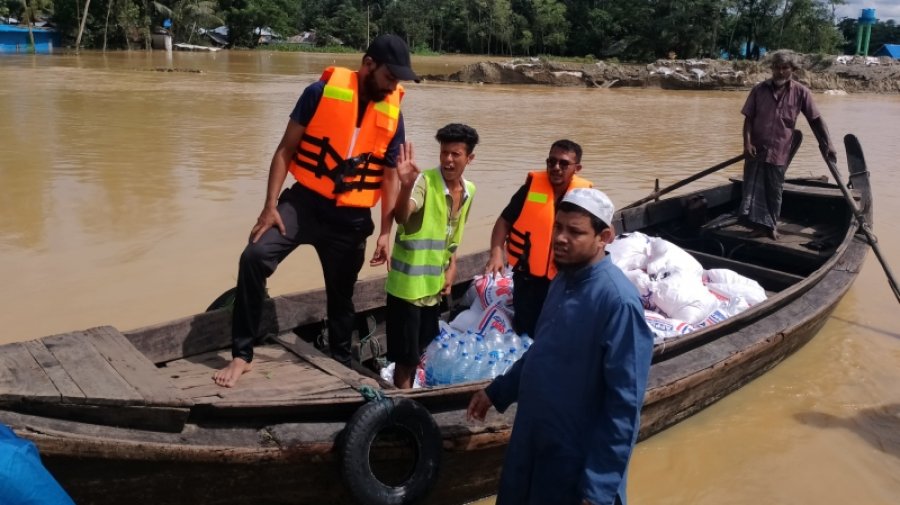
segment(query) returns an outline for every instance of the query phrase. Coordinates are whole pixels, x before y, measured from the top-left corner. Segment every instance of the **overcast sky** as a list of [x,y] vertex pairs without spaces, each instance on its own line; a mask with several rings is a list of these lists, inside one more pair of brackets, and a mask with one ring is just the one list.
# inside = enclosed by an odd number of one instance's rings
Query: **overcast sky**
[[900,0],[846,0],[845,5],[836,6],[836,18],[839,20],[846,17],[855,19],[859,17],[863,8],[874,8],[876,11],[876,17],[881,21],[885,21],[892,19],[896,22],[900,22]]

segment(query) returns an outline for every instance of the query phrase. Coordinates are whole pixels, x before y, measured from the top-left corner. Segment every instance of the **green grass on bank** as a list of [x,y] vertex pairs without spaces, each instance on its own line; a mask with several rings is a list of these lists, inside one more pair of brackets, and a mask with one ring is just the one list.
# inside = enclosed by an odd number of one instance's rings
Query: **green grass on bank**
[[[279,43],[274,43],[270,44],[257,46],[255,50],[287,52],[328,53],[358,53],[363,51],[350,47],[337,45],[315,46],[307,44]],[[413,49],[412,54],[419,56],[441,56],[443,53],[432,50],[426,46],[421,46]]]
[[315,46],[307,44],[279,43],[264,45],[260,45],[255,48],[257,50],[269,51],[292,52],[323,53],[357,53],[361,51],[354,48],[336,45],[320,46]]

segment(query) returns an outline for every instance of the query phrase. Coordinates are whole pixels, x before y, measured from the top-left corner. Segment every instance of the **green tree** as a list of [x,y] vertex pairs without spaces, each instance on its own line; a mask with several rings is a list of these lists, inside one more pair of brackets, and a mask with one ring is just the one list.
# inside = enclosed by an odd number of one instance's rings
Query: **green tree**
[[570,30],[566,16],[566,4],[553,0],[532,0],[534,11],[533,31],[536,35],[537,48],[539,52],[550,54],[563,54],[566,47],[567,36]]
[[170,5],[157,1],[153,2],[157,12],[170,19],[172,23],[171,30],[175,42],[191,42],[198,28],[214,28],[224,24],[224,20],[218,14],[219,3],[215,0],[176,0]]

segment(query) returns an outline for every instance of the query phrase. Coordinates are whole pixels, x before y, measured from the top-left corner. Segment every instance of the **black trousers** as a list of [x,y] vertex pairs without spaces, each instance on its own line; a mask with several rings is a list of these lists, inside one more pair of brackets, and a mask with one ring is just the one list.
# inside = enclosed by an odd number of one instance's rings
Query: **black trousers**
[[351,366],[351,337],[354,326],[355,312],[352,297],[355,284],[364,261],[366,240],[373,230],[370,209],[353,209],[335,208],[333,203],[297,184],[281,194],[277,208],[285,227],[285,236],[276,228],[268,229],[257,243],[248,243],[240,258],[232,325],[232,356],[241,358],[248,362],[253,360],[253,345],[265,335],[260,335],[260,324],[265,299],[267,278],[273,274],[279,263],[300,245],[309,244],[315,248],[323,271],[327,300],[327,324],[332,357],[346,366]]
[[537,338],[535,334],[536,324],[549,290],[550,280],[533,276],[523,272],[513,271],[513,306],[514,310],[513,327],[517,334],[526,334],[533,339]]

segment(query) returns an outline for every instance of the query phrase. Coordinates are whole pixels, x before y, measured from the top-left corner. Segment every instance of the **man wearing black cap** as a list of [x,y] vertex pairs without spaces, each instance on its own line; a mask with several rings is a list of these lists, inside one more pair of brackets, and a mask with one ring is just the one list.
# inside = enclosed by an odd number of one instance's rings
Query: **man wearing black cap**
[[[240,258],[232,328],[232,362],[214,374],[213,379],[219,386],[233,387],[241,376],[251,369],[254,343],[260,338],[260,325],[267,280],[279,263],[299,245],[309,244],[316,248],[323,270],[327,299],[327,323],[332,357],[346,366],[350,366],[351,335],[354,322],[353,289],[364,260],[366,239],[375,231],[370,209],[382,198],[381,227],[370,266],[385,264],[389,255],[389,239],[397,191],[396,156],[406,139],[400,105],[404,92],[399,80],[419,80],[411,68],[409,51],[404,41],[395,35],[380,35],[368,47],[357,72],[339,67],[328,67],[319,80],[306,88],[297,103],[270,165],[265,204],[250,233],[249,242]],[[289,171],[298,182],[281,192]]]

